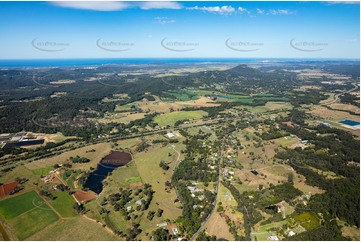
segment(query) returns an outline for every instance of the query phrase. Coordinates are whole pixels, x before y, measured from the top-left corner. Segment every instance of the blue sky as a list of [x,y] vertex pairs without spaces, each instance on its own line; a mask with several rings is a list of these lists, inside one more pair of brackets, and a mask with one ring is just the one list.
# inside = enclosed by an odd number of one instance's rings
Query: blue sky
[[277,58],[359,58],[360,48],[360,3],[344,2],[241,2],[223,1],[223,2],[80,2],[0,2],[0,59],[79,58],[104,58],[193,57]]

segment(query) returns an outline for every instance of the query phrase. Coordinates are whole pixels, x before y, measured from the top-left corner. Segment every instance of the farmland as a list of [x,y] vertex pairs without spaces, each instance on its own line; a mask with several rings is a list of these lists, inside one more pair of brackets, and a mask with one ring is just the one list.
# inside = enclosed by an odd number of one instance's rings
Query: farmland
[[[59,219],[57,215],[53,212],[51,208],[45,204],[43,200],[34,192],[28,192],[28,193],[4,200],[0,201],[0,216],[14,229],[16,237],[20,240],[23,240],[37,232]],[[35,223],[38,226],[34,226]]]
[[199,119],[207,115],[207,113],[203,111],[177,111],[179,112],[174,112],[166,114],[163,114],[159,116],[155,117],[155,121],[158,125],[162,126],[173,125],[178,121],[187,120]]
[[[14,106],[7,96],[0,96],[6,105],[16,108],[18,117],[5,107],[7,116],[0,119],[1,128],[8,132],[0,136],[3,143],[13,140],[0,151],[1,184],[13,184],[6,193],[0,189],[0,217],[5,231],[11,239],[28,240],[175,240],[274,240],[332,240],[355,239],[359,230],[358,206],[359,170],[359,137],[357,126],[353,130],[337,122],[347,119],[359,121],[356,84],[356,79],[348,79],[329,84],[320,79],[307,78],[305,74],[326,73],[321,65],[317,69],[309,69],[297,64],[286,67],[258,64],[253,68],[243,64],[215,70],[196,66],[178,69],[171,65],[169,70],[151,64],[142,70],[135,66],[103,66],[81,74],[70,69],[71,77],[42,78],[37,81],[43,85],[36,100],[40,105],[47,97],[49,102],[39,111],[28,102],[19,102]],[[17,147],[14,139],[45,138],[45,145]],[[127,153],[132,157],[124,162],[116,157],[105,157],[119,152]],[[96,190],[86,184],[98,176],[101,189]],[[36,78],[35,73],[20,70],[22,77]],[[106,165],[121,165],[100,173],[94,173]],[[20,133],[18,120],[23,120],[27,131]],[[22,91],[13,94],[15,99],[22,96]],[[345,95],[350,89],[353,94]]]

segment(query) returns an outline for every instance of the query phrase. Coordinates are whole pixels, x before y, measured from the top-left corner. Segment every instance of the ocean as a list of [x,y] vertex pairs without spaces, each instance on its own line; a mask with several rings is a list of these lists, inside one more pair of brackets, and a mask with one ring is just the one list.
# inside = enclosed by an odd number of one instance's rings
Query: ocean
[[[121,64],[169,64],[206,63],[265,63],[275,63],[279,62],[286,63],[295,63],[311,61],[311,62],[318,61],[343,61],[338,59],[308,59],[282,58],[96,58],[92,59],[32,59],[14,60],[16,59],[8,60],[0,60],[0,67],[4,68],[19,67],[44,67],[87,66],[109,65],[114,64],[118,65]],[[344,61],[360,61],[356,60],[346,59]]]

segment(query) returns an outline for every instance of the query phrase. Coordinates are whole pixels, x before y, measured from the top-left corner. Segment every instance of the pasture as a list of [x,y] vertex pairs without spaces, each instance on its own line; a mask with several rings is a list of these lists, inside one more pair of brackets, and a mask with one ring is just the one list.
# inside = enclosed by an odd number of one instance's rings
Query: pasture
[[179,112],[174,112],[160,115],[155,117],[154,120],[159,125],[161,126],[174,125],[177,121],[189,119],[190,120],[195,119],[199,119],[207,115],[208,114],[204,111],[177,111]]
[[34,234],[27,239],[30,240],[41,240],[50,241],[54,240],[61,241],[77,240],[86,241],[102,241],[119,240],[120,238],[116,236],[109,232],[100,225],[86,218],[81,216],[77,216],[77,217],[65,220],[61,222],[60,221],[52,224],[48,226],[44,229]]
[[35,233],[41,230],[50,224],[54,222],[59,219],[52,209],[47,205],[45,203],[34,191],[31,191],[26,193],[0,201],[0,215],[9,225],[15,233],[15,235],[19,240],[23,240]]
[[63,192],[57,192],[54,194],[56,197],[57,198],[53,200],[49,199],[48,201],[55,210],[63,217],[73,217],[77,215],[74,209],[73,210],[73,206],[75,202],[74,198],[65,191]]
[[[87,163],[73,163],[72,169],[77,170],[75,169],[84,170],[88,170],[92,167],[95,168],[100,160],[111,151],[111,147],[110,143],[98,143],[100,144],[91,145],[65,152],[59,155],[34,161],[25,165],[28,169],[32,170],[36,170],[40,168],[44,168],[46,167],[53,166],[56,164],[70,163],[70,157],[75,157],[78,155],[81,157],[85,157],[91,160]],[[95,150],[95,152],[88,152],[92,150]]]
[[317,116],[321,118],[321,120],[328,120],[332,121],[337,122],[347,119],[354,120],[358,122],[360,122],[360,118],[359,115],[353,115],[345,111],[343,111],[331,110],[325,107],[318,105],[316,105],[311,108],[310,113]]
[[304,212],[304,213],[297,215],[294,217],[293,218],[295,221],[307,230],[311,230],[316,228],[320,226],[320,220],[316,213],[310,212]]

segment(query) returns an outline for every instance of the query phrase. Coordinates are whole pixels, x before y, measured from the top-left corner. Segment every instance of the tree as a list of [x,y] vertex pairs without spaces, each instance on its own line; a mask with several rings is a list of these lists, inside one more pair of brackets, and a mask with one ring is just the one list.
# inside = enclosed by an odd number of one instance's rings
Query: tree
[[292,184],[293,184],[294,180],[294,176],[293,173],[289,173],[288,176],[288,182]]
[[153,211],[149,211],[147,217],[149,220],[152,220],[155,214],[155,212]]
[[158,216],[156,217],[161,217],[163,213],[163,210],[162,209],[158,209],[156,215]]

